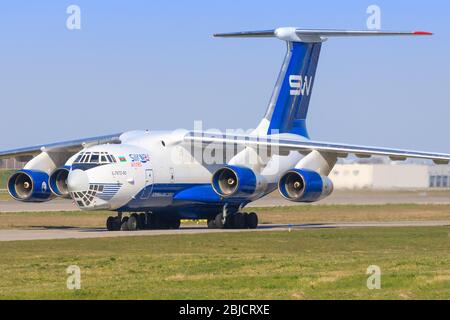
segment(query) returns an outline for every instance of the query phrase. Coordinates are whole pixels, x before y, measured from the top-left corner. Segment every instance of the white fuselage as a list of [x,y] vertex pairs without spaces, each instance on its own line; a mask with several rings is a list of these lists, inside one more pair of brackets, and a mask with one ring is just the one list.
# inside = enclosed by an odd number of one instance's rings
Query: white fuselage
[[[218,161],[210,163],[200,154],[196,155],[192,148],[181,143],[179,138],[184,132],[159,132],[133,131],[121,135],[122,144],[106,144],[86,148],[70,159],[66,165],[71,167],[68,179],[68,186],[72,197],[77,205],[84,210],[106,210],[129,211],[170,210],[176,208],[178,202],[184,207],[183,211],[189,211],[189,205],[196,207],[192,212],[186,212],[187,216],[195,215],[196,210],[203,204],[212,210],[216,210],[224,205],[223,199],[211,193],[211,178],[213,173],[226,163]],[[274,190],[281,175],[287,170],[294,167],[303,157],[297,152],[292,152],[285,156],[273,155],[263,165],[259,166],[259,172],[265,183],[255,194],[245,201],[244,205],[261,197]],[[75,160],[84,154],[112,156],[114,160],[96,164],[91,161],[85,159],[85,163],[80,163]],[[229,163],[246,166],[244,153],[249,152],[245,149],[232,157]],[[194,190],[188,195],[182,194],[187,189]],[[176,196],[180,194],[180,202]],[[196,196],[195,192],[201,193]]]

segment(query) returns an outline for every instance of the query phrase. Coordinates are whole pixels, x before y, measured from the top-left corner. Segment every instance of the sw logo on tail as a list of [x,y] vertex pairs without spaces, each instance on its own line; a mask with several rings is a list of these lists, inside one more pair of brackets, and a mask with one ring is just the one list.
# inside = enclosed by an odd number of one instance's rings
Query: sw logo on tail
[[290,94],[291,96],[295,96],[304,95],[309,96],[311,90],[311,86],[313,80],[312,77],[305,76],[304,78],[300,75],[290,75],[289,78],[289,82],[291,90],[290,89]]

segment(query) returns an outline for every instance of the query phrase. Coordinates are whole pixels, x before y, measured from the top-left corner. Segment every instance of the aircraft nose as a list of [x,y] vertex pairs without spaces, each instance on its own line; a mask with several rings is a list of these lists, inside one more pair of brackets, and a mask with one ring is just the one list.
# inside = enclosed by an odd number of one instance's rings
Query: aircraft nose
[[89,188],[89,181],[88,176],[85,171],[79,170],[78,169],[70,172],[68,176],[67,183],[69,192],[78,192],[87,191]]

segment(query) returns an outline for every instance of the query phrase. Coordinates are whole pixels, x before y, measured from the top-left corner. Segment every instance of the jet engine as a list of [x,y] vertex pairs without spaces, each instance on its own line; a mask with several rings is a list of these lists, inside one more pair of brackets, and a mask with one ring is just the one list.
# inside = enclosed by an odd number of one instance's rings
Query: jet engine
[[67,179],[69,174],[70,168],[68,167],[57,168],[50,176],[49,179],[49,185],[50,189],[56,196],[66,198],[70,198],[69,192],[68,190]]
[[284,174],[279,181],[278,186],[279,191],[285,199],[296,202],[314,202],[322,199],[330,195],[333,190],[333,183],[329,178],[311,170],[301,169],[292,169]]
[[8,182],[8,190],[10,195],[15,199],[19,201],[28,202],[44,202],[52,199],[52,193],[49,187],[49,175],[45,172],[34,170],[24,170],[26,169],[15,172],[9,179]]
[[263,189],[267,185],[259,175],[249,168],[238,166],[227,166],[219,169],[212,175],[212,187],[216,193],[225,198],[233,197],[240,198],[248,198],[254,195]]

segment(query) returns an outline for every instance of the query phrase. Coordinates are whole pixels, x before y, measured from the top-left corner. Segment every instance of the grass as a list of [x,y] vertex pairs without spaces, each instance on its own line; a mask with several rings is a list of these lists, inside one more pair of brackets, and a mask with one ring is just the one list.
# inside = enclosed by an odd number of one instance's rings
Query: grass
[[54,211],[56,212],[0,212],[0,229],[34,228],[45,227],[85,227],[92,228],[105,227],[105,222],[108,216],[115,215],[115,213],[104,211],[84,212],[86,211],[64,211],[60,212]]
[[[450,220],[450,205],[392,204],[387,205],[324,205],[259,208],[250,208],[258,213],[261,223],[310,223],[333,222],[378,221],[393,221]],[[40,227],[56,227],[60,226],[71,227],[104,227],[106,218],[114,213],[101,211],[99,212],[88,212],[74,211],[72,212],[39,212],[5,213],[0,212],[0,229]]]
[[7,188],[7,181],[14,171],[15,170],[10,170],[0,169],[0,190],[6,190]]
[[[222,299],[442,299],[450,299],[450,228],[445,227],[425,228],[310,229],[280,232],[257,232],[139,237],[1,242],[0,277],[0,299]],[[66,287],[66,268],[70,265],[78,265],[81,269],[81,290],[70,291]],[[369,290],[366,286],[366,271],[369,265],[379,265],[382,273],[380,290]]]
[[11,198],[7,191],[5,190],[0,190],[0,200],[11,200]]
[[450,220],[450,204],[383,204],[381,205],[313,205],[297,206],[257,208],[256,210],[263,221],[267,223],[281,223],[334,222],[374,221],[403,221],[446,220]]
[[0,200],[10,200],[11,198],[8,193],[7,190],[7,181],[14,171],[15,170],[10,170],[0,169]]

